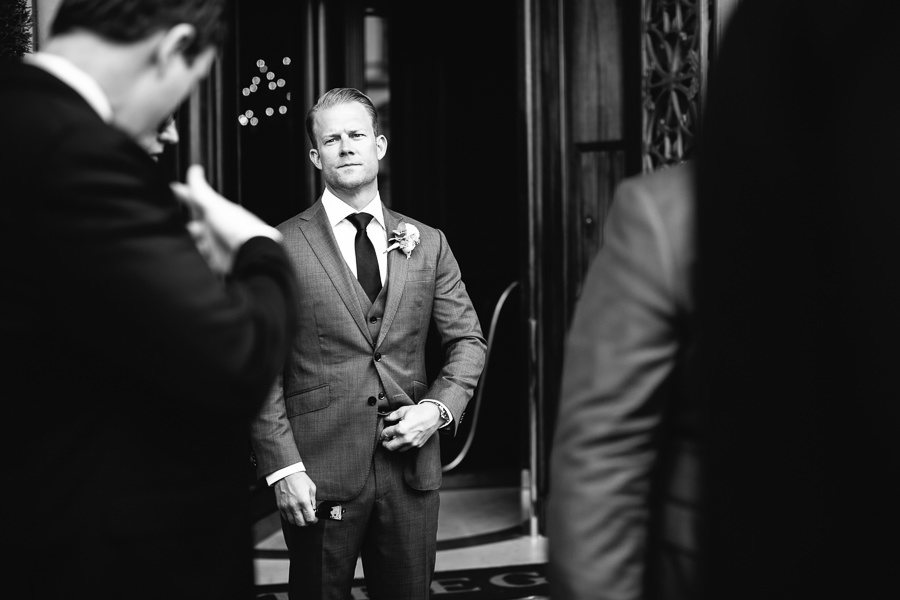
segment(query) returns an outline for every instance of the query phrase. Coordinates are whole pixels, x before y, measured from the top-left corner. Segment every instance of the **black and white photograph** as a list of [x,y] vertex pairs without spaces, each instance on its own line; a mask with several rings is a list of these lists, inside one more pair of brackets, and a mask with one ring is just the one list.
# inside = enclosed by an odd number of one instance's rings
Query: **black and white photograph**
[[891,379],[900,361],[900,112],[893,107],[892,81],[900,71],[900,3],[893,0],[489,0],[475,3],[401,0],[0,0],[0,396],[4,410],[0,597],[57,600],[871,600],[897,596],[900,558],[900,386]]

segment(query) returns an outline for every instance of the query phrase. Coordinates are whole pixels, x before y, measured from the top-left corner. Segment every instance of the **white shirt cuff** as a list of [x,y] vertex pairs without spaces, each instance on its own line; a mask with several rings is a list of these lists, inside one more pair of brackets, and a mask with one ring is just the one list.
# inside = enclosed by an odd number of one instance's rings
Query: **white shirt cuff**
[[296,472],[305,472],[306,470],[302,462],[299,462],[276,471],[270,474],[265,477],[268,486],[271,486],[280,480]]
[[419,404],[426,402],[435,404],[442,408],[441,414],[446,416],[448,420],[443,424],[439,426],[439,430],[450,425],[453,421],[453,415],[442,402],[432,399],[424,399],[420,401],[419,400]]

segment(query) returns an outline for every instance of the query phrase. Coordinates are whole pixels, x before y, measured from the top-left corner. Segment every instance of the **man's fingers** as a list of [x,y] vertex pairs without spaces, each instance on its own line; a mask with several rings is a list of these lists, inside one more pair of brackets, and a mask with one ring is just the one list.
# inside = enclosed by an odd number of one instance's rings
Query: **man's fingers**
[[170,187],[177,200],[187,207],[191,215],[192,220],[198,221],[203,219],[205,215],[205,209],[196,199],[196,194],[192,191],[190,187],[183,183],[177,182],[171,182]]
[[317,519],[315,515],[315,511],[308,506],[304,505],[298,505],[298,506],[282,512],[282,517],[290,524],[300,527],[304,527],[316,523]]
[[302,516],[305,522],[304,524],[313,524],[317,522],[317,518],[315,512],[315,504],[314,502],[311,504],[301,504],[301,510]]
[[311,507],[306,507],[304,516],[308,524],[315,524],[318,520],[316,516],[315,509]]
[[190,188],[199,192],[205,192],[211,189],[205,178],[204,170],[202,166],[194,163],[187,168],[185,180]]
[[290,508],[280,509],[281,516],[284,520],[293,525],[297,526],[301,525],[298,522],[298,517],[296,513],[293,509]]
[[187,201],[190,196],[190,191],[187,185],[183,183],[179,182],[170,182],[170,188],[179,200],[183,201]]
[[410,449],[413,446],[409,444],[402,441],[401,438],[392,438],[394,439],[389,439],[382,442],[382,446],[387,450],[393,452],[404,452]]
[[210,203],[214,203],[222,197],[210,186],[205,177],[203,167],[199,165],[190,165],[187,170],[185,179],[192,205],[196,205],[200,207],[207,207]]
[[381,435],[382,445],[386,450],[393,451],[402,450],[404,449],[405,441],[403,435],[398,431],[398,427],[391,427],[383,430]]
[[195,242],[203,240],[207,237],[207,228],[204,223],[197,221],[189,221],[186,225],[188,231],[191,235]]
[[407,406],[403,406],[389,413],[383,417],[384,421],[394,423],[398,423],[401,421],[403,421],[407,413],[411,407]]

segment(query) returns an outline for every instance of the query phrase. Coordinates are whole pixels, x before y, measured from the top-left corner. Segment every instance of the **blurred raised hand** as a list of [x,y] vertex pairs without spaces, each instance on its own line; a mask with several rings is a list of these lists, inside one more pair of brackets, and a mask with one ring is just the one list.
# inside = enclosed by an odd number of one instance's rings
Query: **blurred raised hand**
[[230,272],[236,254],[245,242],[254,237],[263,236],[281,242],[282,236],[276,229],[268,225],[248,210],[218,194],[206,181],[202,165],[192,165],[187,170],[185,183],[175,182],[170,185],[177,198],[188,206],[192,216],[187,226],[200,252],[204,257],[213,271],[219,274],[226,274]]

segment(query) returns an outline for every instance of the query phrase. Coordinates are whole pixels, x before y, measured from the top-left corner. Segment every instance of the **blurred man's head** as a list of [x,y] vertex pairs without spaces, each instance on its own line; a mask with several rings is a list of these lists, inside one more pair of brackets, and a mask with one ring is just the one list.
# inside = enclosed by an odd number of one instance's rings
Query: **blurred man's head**
[[42,50],[68,59],[97,81],[113,106],[113,123],[139,141],[148,139],[207,73],[224,36],[224,25],[221,20],[226,0],[62,0],[52,26],[50,39]]
[[198,56],[204,49],[220,45],[224,39],[225,27],[221,19],[226,0],[62,0],[51,27],[51,37],[82,30],[90,31],[111,41],[126,44],[142,41],[155,33],[166,30],[183,23],[192,26],[195,33],[182,50],[189,61]]

